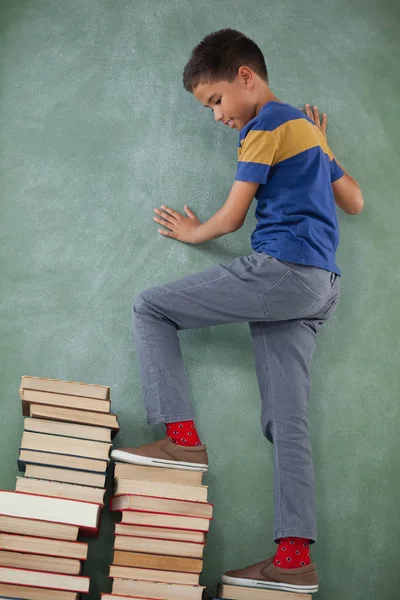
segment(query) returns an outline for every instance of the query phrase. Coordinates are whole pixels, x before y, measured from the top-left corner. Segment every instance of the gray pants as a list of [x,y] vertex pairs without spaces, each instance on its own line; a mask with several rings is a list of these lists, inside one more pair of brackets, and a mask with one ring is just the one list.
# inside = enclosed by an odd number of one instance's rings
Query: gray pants
[[289,536],[304,537],[313,541],[317,539],[313,464],[308,424],[308,409],[310,390],[310,368],[318,329],[334,313],[340,294],[340,280],[335,274],[318,268],[282,262],[265,253],[253,253],[249,256],[237,258],[229,264],[219,264],[176,281],[149,289],[138,295],[133,306],[134,335],[149,425],[193,419],[193,412],[187,386],[178,334],[178,330],[241,322],[248,322],[255,352],[256,370],[262,403],[261,420],[263,434],[274,446],[274,540]]

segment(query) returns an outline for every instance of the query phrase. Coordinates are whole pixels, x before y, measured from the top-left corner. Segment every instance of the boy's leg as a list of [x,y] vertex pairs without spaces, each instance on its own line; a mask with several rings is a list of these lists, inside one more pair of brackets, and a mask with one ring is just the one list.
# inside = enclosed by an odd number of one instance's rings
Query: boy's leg
[[308,424],[308,411],[310,388],[310,367],[316,343],[316,334],[321,324],[333,314],[337,303],[339,289],[336,285],[330,300],[318,318],[271,322],[249,322],[255,353],[257,374],[262,403],[261,420],[263,433],[273,445],[274,455],[274,539],[279,545],[274,556],[254,565],[225,573],[221,580],[226,583],[288,592],[311,593],[318,591],[318,577],[315,564],[311,560],[308,542],[316,542],[317,536],[314,479],[314,472]]
[[218,264],[201,272],[167,284],[146,290],[136,298],[133,309],[134,337],[139,363],[144,400],[149,424],[163,423],[193,419],[193,412],[188,391],[178,334],[179,330],[239,322],[288,320],[299,317],[312,315],[325,307],[331,295],[330,273],[317,269],[304,268],[281,262],[264,253],[253,252],[250,256],[238,258],[227,265]]
[[313,464],[308,424],[308,410],[310,390],[310,370],[312,357],[316,343],[316,332],[320,322],[313,320],[300,319],[283,322],[253,322],[249,324],[255,352],[256,369],[262,404],[261,417],[262,431],[269,441],[273,443],[274,459],[274,503],[275,507],[274,530],[274,541],[292,536],[314,541],[317,539]]
[[[290,533],[294,537],[303,535],[312,540],[316,540],[313,470],[307,420],[309,385],[309,369],[314,348],[316,330],[334,309],[339,294],[339,283],[333,275],[324,270],[285,263],[265,254],[253,252],[251,256],[240,258],[227,265],[219,265],[169,284],[150,289],[139,295],[134,304],[135,339],[149,424],[191,419],[193,415],[188,393],[178,335],[178,330],[245,321],[249,320],[256,353],[257,372],[263,404],[263,431],[275,446],[275,497],[277,514],[275,520],[275,540]],[[288,576],[282,572],[291,582],[298,578],[300,590],[315,591],[315,566],[306,567],[299,574],[295,568]],[[268,570],[275,568],[270,559],[264,567]],[[267,340],[271,347],[266,356],[265,347]],[[172,461],[180,460],[169,451]],[[282,388],[277,397],[276,390],[280,384]],[[255,586],[261,582],[257,574]],[[160,454],[157,448],[156,455],[158,461]],[[244,578],[250,577],[246,571]]]

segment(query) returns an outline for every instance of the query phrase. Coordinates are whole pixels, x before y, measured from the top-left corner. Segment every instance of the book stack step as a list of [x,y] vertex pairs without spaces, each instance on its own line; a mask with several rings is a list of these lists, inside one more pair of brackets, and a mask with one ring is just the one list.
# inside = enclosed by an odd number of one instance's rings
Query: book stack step
[[25,419],[18,464],[25,476],[17,477],[15,491],[0,491],[0,597],[33,600],[77,600],[80,594],[88,593],[90,581],[81,575],[83,562],[87,557],[87,543],[77,541],[79,533],[97,535],[105,495],[106,475],[113,438],[119,429],[116,416],[110,413],[110,389],[106,386],[24,376],[19,390]]
[[220,600],[224,599],[235,600],[299,600],[299,596],[301,596],[301,600],[312,600],[312,595],[308,594],[266,589],[225,584],[219,584],[217,592],[217,597],[210,600]]
[[206,597],[206,589],[198,583],[202,569],[206,534],[209,529],[213,508],[207,501],[208,487],[202,484],[203,471],[136,465],[116,462],[114,469],[114,493],[111,504],[111,510],[121,512],[121,521],[116,523],[113,562],[110,568],[110,576],[113,580],[112,593],[103,595],[103,600],[134,597],[170,600],[200,600]]

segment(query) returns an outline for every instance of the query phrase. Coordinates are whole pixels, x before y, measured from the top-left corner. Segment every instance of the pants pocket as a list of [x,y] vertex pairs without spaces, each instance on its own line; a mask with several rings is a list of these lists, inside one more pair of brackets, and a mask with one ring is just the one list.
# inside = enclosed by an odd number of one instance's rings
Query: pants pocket
[[339,302],[340,294],[338,294],[330,300],[324,308],[322,312],[318,317],[326,321],[333,317],[334,314],[337,308],[337,306]]
[[321,306],[325,305],[326,299],[326,295],[321,288],[317,291],[309,286],[300,276],[293,272],[289,268],[281,279],[270,288],[260,294],[260,297],[267,317],[276,320],[285,320],[310,316]]

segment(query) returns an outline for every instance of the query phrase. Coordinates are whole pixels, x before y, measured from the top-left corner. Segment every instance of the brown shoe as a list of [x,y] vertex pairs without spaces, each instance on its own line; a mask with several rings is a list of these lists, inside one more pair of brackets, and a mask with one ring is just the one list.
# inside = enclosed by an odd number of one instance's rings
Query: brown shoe
[[164,439],[134,448],[116,449],[112,451],[111,455],[114,460],[133,464],[171,468],[189,470],[204,471],[208,471],[208,459],[206,445],[194,446],[182,446],[173,443],[169,437],[164,438]]
[[227,584],[266,589],[272,589],[282,591],[304,593],[312,593],[318,591],[318,578],[315,564],[313,563],[307,566],[293,569],[277,568],[273,562],[273,557],[246,568],[227,572],[222,577],[222,581]]

